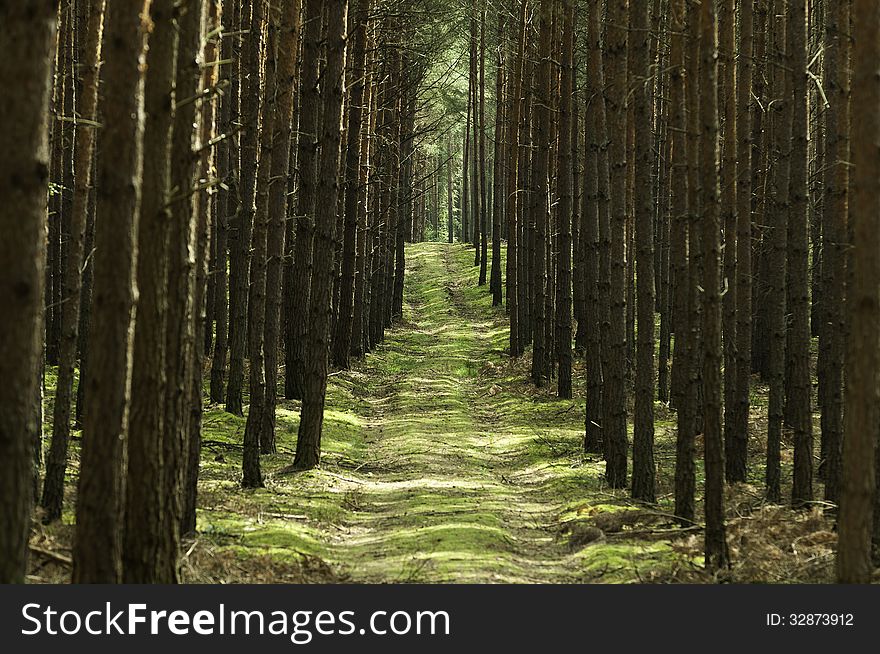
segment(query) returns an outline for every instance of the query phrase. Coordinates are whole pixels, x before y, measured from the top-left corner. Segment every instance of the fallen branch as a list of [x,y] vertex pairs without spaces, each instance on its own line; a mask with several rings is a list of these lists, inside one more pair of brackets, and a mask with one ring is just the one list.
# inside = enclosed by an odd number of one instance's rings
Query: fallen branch
[[62,554],[51,551],[34,545],[29,546],[30,551],[45,557],[58,563],[69,566],[72,566],[72,559],[69,557]]

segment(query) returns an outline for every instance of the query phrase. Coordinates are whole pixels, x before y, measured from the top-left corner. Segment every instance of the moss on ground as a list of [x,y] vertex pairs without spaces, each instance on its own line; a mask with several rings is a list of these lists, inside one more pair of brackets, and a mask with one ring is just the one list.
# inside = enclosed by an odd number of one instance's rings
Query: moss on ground
[[[503,309],[492,307],[488,287],[479,287],[471,248],[435,243],[408,246],[404,316],[376,350],[348,371],[334,372],[329,382],[320,469],[294,475],[280,474],[294,456],[300,404],[282,400],[277,413],[278,453],[262,458],[266,489],[241,490],[241,445],[246,419],[225,413],[220,405],[205,407],[197,537],[185,544],[184,579],[209,582],[567,582],[712,581],[703,571],[699,526],[681,530],[672,521],[676,415],[663,403],[655,403],[658,502],[650,507],[633,503],[626,492],[606,487],[603,460],[582,453],[584,401],[556,399],[554,384],[538,390],[529,382],[529,353],[514,362],[506,353],[509,326]],[[753,386],[750,482],[727,491],[732,551],[761,550],[761,538],[781,540],[765,546],[772,556],[746,556],[731,580],[749,581],[814,580],[827,572],[832,535],[825,521],[762,506],[766,387]],[[67,501],[61,524],[38,528],[33,542],[64,550],[71,537],[74,505]],[[72,433],[67,497],[72,499],[79,467],[79,432]],[[800,546],[793,556],[782,555],[790,533],[801,539],[806,531],[819,537],[814,551]],[[49,433],[57,369],[47,367],[44,415]],[[70,569],[47,573],[53,562],[37,561],[35,569],[45,580],[65,581]],[[584,360],[575,359],[574,397],[584,398]],[[784,574],[747,563],[788,556]],[[783,479],[791,475],[791,446],[783,447]],[[702,488],[704,467],[697,456],[697,487]]]
[[284,564],[317,556],[343,578],[360,582],[624,582],[662,575],[682,560],[668,545],[636,537],[577,547],[564,525],[584,518],[585,505],[592,513],[622,511],[631,505],[624,492],[609,491],[602,480],[603,462],[584,457],[581,447],[583,416],[581,401],[557,401],[552,388],[534,389],[526,380],[527,360],[511,361],[506,354],[507,328],[503,310],[493,309],[487,289],[478,287],[472,251],[458,245],[424,244],[408,246],[405,317],[386,337],[384,343],[352,370],[334,374],[329,384],[321,468],[303,474],[283,475],[278,473],[290,462],[295,446],[299,404],[283,401],[278,412],[278,454],[262,458],[267,488],[256,491],[240,490],[240,445],[245,421],[210,405],[206,411],[197,547]]

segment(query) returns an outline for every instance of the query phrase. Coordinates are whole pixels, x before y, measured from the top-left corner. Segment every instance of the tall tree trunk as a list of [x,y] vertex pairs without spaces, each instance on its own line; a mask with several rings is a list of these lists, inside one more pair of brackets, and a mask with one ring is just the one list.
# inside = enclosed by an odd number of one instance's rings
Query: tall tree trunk
[[736,243],[736,374],[732,401],[736,404],[729,418],[733,422],[727,432],[725,470],[727,482],[746,482],[748,451],[751,363],[752,269],[751,252],[752,248],[751,209],[752,198],[751,159],[752,148],[751,121],[753,65],[753,3],[743,3],[740,8],[739,41],[739,56],[737,60],[737,71],[736,106],[737,110],[736,199],[737,210],[736,223],[737,234]]
[[324,115],[316,192],[322,200],[316,207],[316,219],[314,267],[310,298],[311,325],[303,402],[294,468],[300,470],[314,468],[320,461],[321,439],[328,370],[332,280],[337,201],[339,192],[340,128],[342,113],[345,58],[347,0],[343,0],[328,7],[325,40],[327,47],[327,59],[322,75],[322,111]]
[[309,310],[313,259],[316,160],[317,156],[319,119],[321,109],[318,85],[318,70],[322,33],[322,4],[316,0],[305,0],[303,19],[303,44],[299,86],[300,100],[299,131],[297,164],[299,177],[299,190],[297,198],[294,267],[291,287],[284,290],[293,302],[291,314],[287,318],[285,341],[285,396],[289,399],[303,399],[306,350],[310,321]]
[[288,214],[288,182],[291,172],[291,144],[294,114],[302,4],[301,0],[284,0],[279,7],[280,17],[279,53],[290,53],[278,59],[275,74],[276,96],[276,109],[269,188],[266,287],[266,308],[264,345],[266,392],[259,440],[262,453],[273,453],[277,450],[275,437],[278,373],[278,359],[281,336],[282,278],[282,260],[287,246],[285,225]]
[[[480,266],[481,248],[481,216],[482,192],[479,176],[479,166],[480,120],[479,105],[478,26],[475,14],[471,19],[470,72],[469,92],[472,111],[472,120],[470,124],[472,141],[471,140],[470,173],[471,209],[470,213],[472,237],[475,250],[474,266]],[[471,11],[477,12],[476,4]]]
[[676,328],[676,361],[681,363],[681,389],[678,403],[675,486],[675,514],[683,525],[692,523],[695,516],[695,497],[696,475],[694,458],[699,408],[697,389],[700,377],[698,348],[700,335],[701,309],[698,287],[701,282],[701,261],[698,187],[695,177],[699,162],[694,133],[699,134],[699,18],[690,13],[685,16],[685,5],[683,0],[679,12],[672,12],[680,18],[682,31],[686,30],[687,43],[680,43],[681,51],[672,51],[673,65],[678,73],[684,68],[686,77],[683,82],[682,113],[674,122],[682,127],[675,145],[679,145],[679,156],[675,155],[678,173],[673,184],[674,211],[682,217],[680,238],[687,240],[679,245],[684,262],[680,269],[682,292],[680,318]]
[[201,78],[203,22],[205,17],[203,0],[188,0],[177,5],[178,15],[179,47],[176,71],[176,112],[171,151],[172,168],[171,227],[168,252],[168,316],[166,328],[166,394],[164,408],[165,423],[162,438],[162,474],[161,478],[162,504],[160,548],[160,578],[167,583],[179,582],[178,562],[181,518],[183,508],[183,489],[189,448],[192,401],[201,402],[201,393],[195,399],[190,392],[197,350],[202,344],[196,340],[196,260],[198,244],[197,193],[196,183],[198,156],[201,147],[199,130],[193,128],[197,121],[197,99]]
[[752,372],[759,373],[764,381],[768,380],[770,339],[768,320],[767,283],[767,261],[766,250],[769,242],[764,217],[768,210],[772,179],[771,162],[774,149],[774,111],[777,107],[776,103],[771,104],[777,70],[770,64],[775,34],[770,16],[775,16],[775,0],[768,0],[755,5],[756,33],[753,58],[756,68],[753,78],[753,93],[756,108],[752,124],[752,154],[751,159],[753,195],[752,214],[755,218],[752,248],[753,274],[752,293],[753,323],[752,330]]
[[553,8],[551,0],[542,0],[540,4],[539,45],[539,57],[535,77],[537,90],[535,101],[534,121],[537,145],[533,150],[532,167],[533,211],[530,219],[534,224],[532,248],[534,261],[532,297],[533,301],[532,318],[533,332],[532,381],[541,387],[549,376],[546,366],[546,345],[545,322],[547,318],[545,305],[547,268],[547,224],[550,211],[549,198],[549,164],[551,137],[550,132],[551,113],[553,32],[552,19]]
[[[399,180],[395,185],[398,209],[392,243],[394,264],[393,275],[389,275],[389,279],[392,284],[390,297],[391,301],[391,319],[402,319],[405,266],[405,244],[407,240],[407,231],[411,229],[414,211],[415,130],[415,116],[417,109],[417,81],[411,73],[401,77],[401,82],[404,86],[400,101],[401,105]],[[404,71],[414,65],[409,58],[404,58]]]
[[[636,193],[635,208],[635,247],[637,296],[637,352],[635,378],[635,395],[632,494],[634,498],[654,503],[655,497],[654,428],[654,386],[655,363],[654,313],[655,305],[654,228],[653,200],[650,193]],[[633,69],[639,82],[634,91],[635,152],[635,175],[637,180],[650,180],[653,166],[653,150],[649,86],[640,80],[649,76],[649,38],[650,23],[648,2],[631,6],[632,41],[631,46]]]
[[847,303],[849,315],[848,352],[846,360],[845,432],[843,442],[843,472],[841,476],[837,580],[842,583],[869,583],[872,577],[871,542],[875,496],[875,456],[880,418],[880,348],[877,343],[880,332],[880,223],[880,114],[876,111],[880,103],[880,80],[877,75],[877,63],[880,59],[880,6],[869,0],[854,0],[852,10],[854,42],[852,61],[852,124],[858,127],[861,138],[852,144],[852,201],[850,213],[853,235]]
[[790,365],[790,387],[787,391],[789,413],[794,431],[794,463],[792,501],[797,508],[813,500],[813,449],[810,364],[810,321],[807,183],[807,99],[806,4],[806,0],[790,0],[788,11],[788,53],[792,68],[792,145],[788,239],[789,296],[791,300],[789,336],[787,354]]
[[625,384],[625,375],[627,367],[626,306],[626,266],[625,251],[627,212],[627,114],[626,103],[628,6],[626,2],[614,2],[608,8],[607,43],[609,86],[606,97],[611,118],[609,127],[611,172],[611,201],[610,300],[609,363],[604,380],[603,409],[603,423],[607,449],[606,466],[606,478],[611,488],[625,488],[627,484],[627,432]]
[[724,524],[723,485],[724,470],[722,420],[722,394],[721,273],[719,159],[718,64],[718,30],[715,7],[712,2],[702,2],[700,11],[701,35],[700,51],[701,121],[701,209],[703,260],[703,322],[702,327],[704,402],[705,518],[705,559],[707,569],[716,570],[730,565]]
[[847,34],[850,21],[850,1],[844,0],[826,8],[825,74],[829,104],[825,112],[826,142],[826,160],[823,217],[823,311],[824,315],[819,338],[819,365],[825,372],[819,376],[819,402],[821,409],[822,451],[824,456],[825,500],[838,504],[841,484],[841,445],[843,433],[843,370],[840,364],[845,354],[846,313],[844,308],[846,293],[846,266],[848,207],[850,146],[849,133],[849,60],[850,48]]
[[[368,207],[375,194],[371,192],[371,173],[373,162],[373,150],[372,146],[376,120],[375,95],[372,90],[374,77],[374,61],[365,61],[364,73],[365,77],[363,105],[367,112],[367,121],[363,124],[360,140],[361,147],[358,191],[359,199],[357,206],[357,251],[351,355],[361,359],[365,354],[368,346],[369,291],[370,287],[368,278],[370,257],[367,252],[367,244],[372,245],[372,233],[369,228]],[[368,50],[372,50],[374,45],[372,29],[368,36]],[[450,164],[449,175],[451,184],[452,169]]]
[[347,132],[348,136],[345,163],[345,204],[340,296],[338,315],[332,353],[333,366],[346,370],[350,363],[357,249],[357,231],[359,206],[362,198],[360,187],[362,139],[361,135],[364,112],[364,100],[366,65],[367,20],[369,9],[367,0],[358,0],[357,9],[353,11],[352,58],[350,64],[353,83],[350,92]]
[[487,17],[486,0],[484,0],[481,13],[479,55],[479,85],[478,89],[479,99],[479,139],[478,143],[479,149],[480,205],[479,226],[481,254],[479,263],[480,267],[478,283],[481,287],[487,283],[487,244],[490,235],[487,222],[489,199],[488,194],[486,169],[488,164],[486,150],[485,97],[486,93],[485,74],[486,46],[486,27]]
[[199,108],[199,158],[195,261],[196,261],[193,324],[195,350],[187,392],[189,407],[188,441],[184,455],[182,502],[179,530],[181,538],[195,533],[200,457],[201,453],[203,406],[203,373],[208,347],[201,347],[207,340],[205,334],[211,327],[207,312],[212,302],[208,288],[210,270],[214,263],[211,250],[213,218],[218,206],[215,191],[208,189],[215,165],[215,138],[217,114],[216,97],[213,92],[218,82],[220,43],[222,39],[222,11],[221,0],[207,0],[200,95],[202,99]]
[[263,486],[260,461],[261,445],[267,381],[266,376],[264,345],[266,309],[266,264],[268,246],[269,190],[275,124],[276,96],[276,79],[278,23],[261,1],[254,3],[251,34],[264,29],[264,21],[268,23],[268,30],[265,53],[264,94],[261,110],[260,150],[257,169],[255,210],[253,224],[248,302],[248,341],[250,402],[243,441],[242,484],[243,488],[258,488]]
[[161,436],[166,430],[164,404],[166,389],[166,338],[169,228],[171,223],[171,146],[175,98],[174,90],[178,45],[178,31],[174,19],[175,0],[154,0],[150,7],[150,18],[153,25],[147,57],[147,70],[144,86],[145,104],[143,197],[139,221],[137,278],[138,298],[138,314],[134,332],[131,411],[129,416],[125,522],[123,537],[123,580],[128,583],[160,583],[160,576],[161,528],[163,507]]
[[[37,3],[4,3],[0,8],[0,87],[8,90],[0,98],[0,121],[7,127],[0,131],[0,149],[4,154],[0,168],[0,233],[0,267],[4,272],[0,286],[0,302],[4,308],[0,321],[0,372],[4,381],[0,391],[0,458],[6,468],[0,482],[0,583],[23,583],[25,579],[33,497],[33,452],[40,433],[39,387],[42,340],[41,317],[45,279],[47,217],[46,210],[49,176],[48,135],[52,56],[55,39],[57,7],[55,2],[44,1]],[[8,89],[16,89],[20,95],[9,93]]]
[[41,501],[45,510],[43,522],[51,522],[61,518],[64,493],[64,483],[70,434],[71,400],[77,352],[80,301],[85,235],[88,220],[92,165],[96,130],[99,74],[105,0],[91,0],[89,8],[89,15],[85,31],[84,58],[79,62],[82,73],[82,86],[77,113],[83,124],[76,127],[75,166],[76,171],[69,239],[63,282],[63,303],[61,307],[59,364],[53,415],[53,433],[51,445],[46,461],[46,473]]
[[[84,250],[86,254],[80,301],[78,337],[79,363],[79,372],[81,383],[77,385],[74,422],[77,429],[81,429],[84,409],[86,384],[82,382],[88,375],[88,354],[89,326],[91,322],[92,292],[93,273],[94,269],[93,262],[96,203],[96,192],[93,184],[89,190],[88,213]],[[97,157],[93,157],[92,162],[93,167],[92,178],[96,177],[95,171]]]
[[93,301],[94,305],[90,335],[90,367],[84,419],[83,442],[76,511],[77,528],[73,548],[73,583],[115,583],[121,580],[121,531],[125,493],[124,467],[126,459],[127,423],[131,383],[133,317],[136,300],[137,235],[141,196],[142,152],[144,123],[143,72],[147,34],[146,13],[149,3],[144,0],[115,1],[108,9],[103,77],[105,88],[100,112],[103,117],[102,146],[98,167]]
[[490,287],[492,294],[494,307],[502,306],[503,300],[501,264],[501,247],[502,229],[503,195],[500,191],[502,184],[503,147],[502,142],[504,135],[503,125],[504,99],[504,69],[502,40],[504,35],[505,17],[504,11],[499,7],[497,12],[498,18],[498,39],[496,65],[496,111],[494,137],[493,174],[492,251],[492,263],[490,279]]
[[[238,166],[238,149],[235,145],[234,128],[234,117],[238,110],[238,99],[239,77],[237,73],[238,62],[235,58],[237,51],[233,44],[238,37],[224,36],[221,48],[221,58],[233,62],[224,68],[228,71],[229,91],[221,98],[220,128],[226,137],[219,145],[218,160],[219,176],[224,180],[226,188],[221,191],[222,201],[218,199],[214,218],[215,232],[215,257],[212,263],[211,276],[215,278],[214,313],[216,322],[214,347],[211,365],[210,384],[210,401],[219,405],[225,399],[226,368],[229,342],[229,323],[230,315],[228,262],[230,218],[237,212],[238,198],[235,180]],[[236,26],[239,0],[228,1],[224,11],[225,22],[230,26]]]
[[604,449],[603,420],[603,387],[604,359],[602,335],[607,328],[607,307],[602,300],[607,294],[607,285],[601,275],[602,264],[609,261],[601,252],[600,233],[600,221],[607,220],[607,195],[608,188],[604,91],[604,80],[601,61],[600,24],[600,5],[598,0],[591,0],[588,6],[587,54],[588,64],[584,134],[584,144],[586,151],[581,227],[580,235],[584,261],[584,284],[586,295],[585,320],[589,322],[586,352],[587,382],[584,450],[591,453],[602,453]]
[[447,152],[446,175],[447,207],[447,243],[452,244],[455,238],[454,233],[454,205],[453,201],[454,193],[453,189],[454,187],[453,164],[455,157],[453,142],[453,136],[451,131],[448,136]]
[[574,2],[566,2],[561,10],[564,14],[562,21],[561,91],[560,104],[559,133],[558,207],[557,224],[559,251],[556,291],[556,354],[558,362],[558,397],[568,399],[572,397],[572,242],[573,182],[571,151],[571,125],[575,74],[573,63],[575,36]]
[[520,227],[518,219],[519,208],[521,204],[520,195],[523,177],[519,172],[520,142],[520,124],[522,111],[523,75],[527,11],[528,5],[527,0],[521,0],[517,32],[517,53],[509,72],[511,78],[508,117],[507,186],[506,205],[508,231],[506,291],[510,321],[510,332],[509,343],[510,355],[515,358],[522,354],[519,296],[520,292],[517,286],[523,282],[519,277],[519,257],[522,246],[518,238]]
[[244,363],[249,341],[247,331],[249,323],[248,295],[251,244],[256,198],[256,180],[259,152],[259,132],[261,69],[263,44],[261,23],[253,18],[258,11],[262,17],[262,0],[249,3],[242,2],[239,18],[242,32],[247,32],[247,50],[240,69],[241,108],[240,173],[238,189],[241,201],[230,234],[230,263],[229,332],[230,344],[228,381],[226,391],[226,411],[239,416],[243,416]]
[[786,329],[786,288],[787,219],[790,207],[790,197],[789,193],[793,108],[791,75],[787,71],[791,70],[791,57],[786,55],[785,25],[778,23],[773,26],[775,49],[774,54],[778,59],[777,63],[775,91],[781,95],[773,100],[776,107],[777,122],[775,126],[778,157],[774,168],[768,224],[765,236],[770,245],[769,268],[767,272],[769,328],[771,337],[769,359],[769,395],[766,482],[766,493],[770,501],[777,502],[781,501],[781,443],[783,423]]
[[722,277],[725,290],[722,301],[723,375],[724,399],[724,439],[725,453],[731,452],[736,435],[734,431],[734,420],[736,380],[736,313],[738,287],[735,282],[737,265],[737,233],[736,174],[738,119],[736,111],[735,26],[735,0],[722,0],[718,5],[719,55],[719,118],[722,124],[721,147],[721,228],[723,232]]

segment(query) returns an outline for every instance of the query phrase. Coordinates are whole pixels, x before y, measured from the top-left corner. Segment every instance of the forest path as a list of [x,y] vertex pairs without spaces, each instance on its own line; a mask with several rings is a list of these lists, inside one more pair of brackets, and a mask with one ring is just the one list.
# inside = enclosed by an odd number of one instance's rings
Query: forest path
[[627,514],[632,505],[625,492],[610,491],[603,481],[604,462],[584,457],[582,447],[584,410],[582,400],[557,400],[552,387],[537,389],[528,381],[528,355],[515,362],[506,354],[508,327],[505,310],[492,308],[488,286],[478,287],[473,250],[459,245],[428,243],[408,246],[404,316],[365,360],[330,376],[320,468],[305,473],[279,474],[292,460],[299,413],[298,402],[282,402],[278,408],[278,454],[262,458],[267,489],[241,491],[239,445],[245,422],[211,406],[205,416],[206,442],[231,443],[215,457],[203,456],[199,527],[206,551],[227,579],[231,558],[243,581],[293,581],[537,583],[637,580],[670,561],[668,543],[634,539],[621,532],[594,540],[597,520]]
[[[487,289],[470,287],[470,268],[462,258],[474,256],[458,246],[431,244],[409,248],[405,323],[388,334],[386,344],[371,363],[377,367],[372,373],[389,381],[371,404],[368,445],[363,457],[374,478],[359,487],[357,510],[350,521],[351,536],[341,541],[354,549],[357,561],[351,566],[356,578],[367,580],[399,580],[477,582],[560,582],[578,578],[569,548],[554,535],[560,508],[530,476],[522,440],[535,438],[530,428],[523,431],[523,416],[508,412],[495,379],[506,355],[498,347],[498,332],[506,332],[500,313],[475,308],[473,292],[487,293]],[[396,579],[388,579],[389,566],[400,569]]]

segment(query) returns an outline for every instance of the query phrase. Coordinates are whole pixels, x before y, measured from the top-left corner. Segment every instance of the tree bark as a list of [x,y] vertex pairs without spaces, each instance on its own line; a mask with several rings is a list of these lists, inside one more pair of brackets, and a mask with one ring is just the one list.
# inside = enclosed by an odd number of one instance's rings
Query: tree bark
[[701,168],[700,183],[703,260],[703,321],[702,325],[704,404],[705,520],[705,560],[707,569],[717,570],[730,565],[724,522],[723,489],[724,467],[722,421],[722,393],[721,274],[719,158],[718,63],[718,30],[715,6],[710,2],[703,2],[700,9],[701,37],[700,49],[701,123]]
[[319,119],[321,107],[318,85],[318,70],[322,29],[322,4],[316,0],[305,0],[303,19],[303,45],[299,87],[300,99],[299,134],[297,163],[299,179],[299,192],[297,197],[294,266],[291,286],[284,291],[293,301],[291,314],[287,316],[285,340],[285,395],[287,399],[302,399],[304,390],[304,370],[306,355],[306,346],[310,321],[309,310],[313,259],[316,160],[317,155]]
[[790,363],[790,386],[787,390],[789,414],[794,432],[794,463],[792,500],[794,507],[802,507],[813,499],[813,448],[810,364],[810,321],[807,183],[807,99],[806,4],[806,0],[790,0],[788,10],[789,57],[792,65],[792,144],[788,238],[788,266],[789,278],[788,291],[791,302],[787,357]]
[[264,22],[269,23],[265,54],[264,97],[261,108],[260,151],[257,168],[255,209],[253,225],[248,302],[248,341],[250,402],[243,441],[242,484],[243,488],[258,488],[263,486],[260,464],[260,452],[273,444],[270,438],[261,433],[263,424],[267,381],[265,364],[266,280],[269,210],[269,190],[276,108],[276,80],[278,23],[261,0],[254,4],[251,32],[262,31]]
[[785,318],[786,306],[786,288],[787,220],[790,207],[790,197],[789,193],[793,108],[791,75],[786,72],[791,69],[791,59],[786,53],[785,23],[774,25],[775,55],[778,59],[773,90],[781,96],[775,99],[777,121],[775,128],[778,157],[774,167],[768,225],[765,235],[770,248],[769,267],[767,273],[768,296],[767,301],[768,325],[771,336],[769,358],[769,394],[766,481],[766,495],[771,502],[781,501],[781,441],[783,425],[786,330]]
[[339,190],[340,141],[344,82],[347,0],[343,0],[328,7],[325,40],[327,47],[327,60],[322,76],[322,112],[324,117],[316,192],[323,201],[316,206],[315,263],[310,298],[311,324],[303,403],[294,468],[300,470],[313,468],[319,464],[328,369],[332,281],[336,219],[335,215]]
[[168,252],[171,221],[171,147],[175,100],[175,76],[178,48],[178,31],[174,21],[175,0],[154,0],[150,6],[150,18],[153,25],[147,57],[147,71],[144,84],[145,106],[143,196],[139,221],[137,278],[138,298],[138,315],[134,330],[134,341],[131,408],[128,426],[128,457],[125,521],[123,537],[123,579],[128,583],[160,583],[161,547],[160,541],[163,506],[162,482],[163,468],[161,440],[166,427],[164,405],[166,390],[166,326],[168,307]]
[[606,463],[606,478],[611,488],[625,488],[627,484],[627,426],[625,384],[627,364],[626,309],[626,272],[627,172],[627,111],[626,107],[627,85],[627,41],[628,11],[627,2],[614,2],[608,8],[607,44],[609,84],[606,100],[611,118],[609,127],[611,180],[610,263],[609,365],[604,379],[603,418],[607,452]]
[[571,124],[575,73],[573,68],[574,38],[574,4],[567,1],[561,10],[564,14],[562,32],[561,85],[559,131],[558,209],[557,216],[557,225],[559,252],[558,257],[558,272],[556,288],[556,355],[558,363],[558,384],[557,393],[560,398],[571,399],[572,395],[572,218],[574,204],[573,199],[573,181],[571,151]]
[[115,583],[121,580],[121,555],[127,431],[131,378],[133,317],[136,302],[135,275],[137,263],[137,235],[141,196],[142,151],[144,123],[143,75],[147,30],[147,1],[128,0],[108,6],[103,77],[105,88],[100,112],[103,117],[102,150],[98,165],[93,301],[94,306],[90,331],[90,369],[88,378],[76,513],[77,528],[73,548],[73,583]]
[[[655,502],[654,423],[654,385],[655,363],[654,312],[655,304],[654,227],[654,208],[651,193],[636,193],[635,208],[635,252],[637,295],[637,328],[635,386],[632,494],[634,498],[650,502]],[[631,6],[632,17],[631,48],[636,87],[633,91],[635,131],[635,176],[637,180],[650,180],[653,167],[653,151],[649,86],[640,80],[649,76],[649,37],[650,23],[648,2]]]
[[345,198],[340,297],[335,336],[333,340],[333,366],[344,370],[350,366],[357,249],[357,232],[359,207],[362,200],[360,185],[360,161],[362,145],[361,133],[363,125],[366,66],[366,37],[369,8],[367,0],[357,0],[358,4],[354,14],[350,64],[352,83],[349,100],[345,170]]
[[47,218],[46,210],[49,176],[48,134],[52,57],[55,41],[57,7],[55,2],[44,0],[36,3],[5,2],[0,8],[0,87],[17,90],[21,95],[6,92],[0,96],[0,122],[7,127],[0,132],[0,149],[4,154],[0,167],[0,233],[0,267],[4,272],[0,284],[0,304],[5,308],[0,317],[0,372],[4,381],[0,391],[0,458],[6,468],[0,481],[0,583],[23,583],[25,579],[33,497],[33,452],[40,430],[38,405],[42,340],[41,319],[45,279]]
[[262,5],[262,0],[249,3],[242,2],[240,16],[241,31],[247,31],[247,51],[241,66],[241,102],[240,117],[242,128],[240,143],[241,164],[238,189],[241,201],[230,234],[230,284],[229,331],[230,343],[228,381],[226,391],[226,411],[239,416],[243,416],[244,363],[249,341],[247,332],[249,311],[248,304],[249,273],[256,197],[256,179],[259,154],[259,121],[261,93],[261,68],[263,44],[261,23],[253,17]]
[[[76,363],[83,261],[85,256],[84,243],[89,211],[89,200],[95,136],[95,128],[87,122],[76,127],[75,166],[76,172],[70,226],[70,234],[63,283],[63,303],[61,307],[61,341],[59,351],[59,364],[53,415],[53,432],[51,445],[46,461],[46,473],[41,501],[44,511],[43,521],[48,523],[61,518],[64,494],[64,479],[67,466],[74,370]],[[105,0],[91,0],[85,33],[84,58],[79,62],[82,72],[81,91],[77,113],[81,119],[95,123],[97,119],[98,87]]]
[[845,354],[846,313],[844,309],[846,293],[846,255],[848,236],[848,212],[850,144],[849,133],[849,63],[850,45],[846,35],[850,21],[850,2],[846,0],[826,9],[825,73],[829,103],[825,113],[826,143],[826,161],[823,215],[823,309],[824,317],[819,336],[819,366],[825,370],[819,379],[819,402],[821,409],[822,451],[824,460],[825,500],[838,504],[841,484],[841,447],[843,432],[843,368],[840,364]]
[[535,137],[537,148],[533,149],[532,172],[533,211],[530,220],[534,225],[531,247],[534,262],[532,288],[532,318],[533,350],[531,374],[535,386],[542,386],[549,376],[546,366],[545,302],[547,269],[546,252],[548,216],[550,212],[549,199],[549,172],[552,77],[552,1],[542,0],[540,4],[539,45],[539,57],[535,77],[537,91],[535,95],[534,126]]
[[880,422],[880,348],[878,342],[880,331],[880,256],[880,223],[880,116],[876,109],[880,104],[880,82],[877,75],[877,63],[880,59],[880,6],[869,0],[854,0],[852,10],[854,43],[852,61],[852,124],[857,125],[861,138],[852,144],[852,199],[850,213],[853,229],[850,284],[848,288],[847,309],[849,313],[848,355],[846,361],[845,431],[843,442],[843,466],[838,527],[837,578],[839,583],[869,583],[872,575],[871,542],[875,496],[875,452]]
[[736,193],[736,227],[737,231],[736,248],[736,373],[733,400],[735,407],[730,417],[733,423],[728,433],[725,466],[726,480],[732,483],[746,481],[747,473],[749,425],[751,361],[752,270],[751,251],[752,247],[751,210],[752,197],[751,160],[752,149],[751,134],[751,93],[753,74],[753,3],[745,3],[740,7],[739,42],[739,53],[736,76],[738,81],[736,93],[737,116]]

